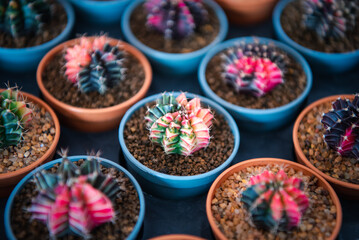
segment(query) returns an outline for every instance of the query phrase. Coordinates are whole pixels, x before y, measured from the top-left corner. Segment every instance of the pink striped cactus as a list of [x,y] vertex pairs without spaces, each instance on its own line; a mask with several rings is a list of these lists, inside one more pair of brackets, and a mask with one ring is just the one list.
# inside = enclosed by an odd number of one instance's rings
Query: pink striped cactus
[[302,217],[306,210],[309,206],[309,202],[308,198],[303,191],[303,184],[301,179],[293,177],[289,178],[283,170],[280,170],[275,174],[269,171],[265,171],[258,175],[251,177],[248,188],[242,193],[241,201],[250,214],[252,222],[259,228],[267,230],[282,231],[287,231],[298,226],[301,222]]
[[209,131],[212,124],[213,115],[209,109],[205,109],[201,107],[200,100],[198,97],[188,101],[184,93],[182,93],[175,99],[172,94],[163,94],[162,98],[157,100],[157,104],[152,108],[148,109],[148,113],[145,118],[147,120],[150,133],[150,138],[152,142],[159,143],[167,154],[179,154],[188,156],[199,150],[208,146],[210,139]]
[[92,229],[104,223],[113,221],[115,218],[115,212],[111,199],[114,199],[119,189],[117,182],[110,176],[102,174],[99,167],[99,164],[96,158],[92,157],[84,162],[79,168],[68,159],[64,157],[61,164],[58,169],[57,174],[51,174],[44,171],[36,173],[35,179],[39,192],[38,196],[34,199],[31,206],[28,211],[32,213],[32,218],[47,224],[48,229],[51,237],[54,238],[66,235],[71,233],[85,238],[89,237]]

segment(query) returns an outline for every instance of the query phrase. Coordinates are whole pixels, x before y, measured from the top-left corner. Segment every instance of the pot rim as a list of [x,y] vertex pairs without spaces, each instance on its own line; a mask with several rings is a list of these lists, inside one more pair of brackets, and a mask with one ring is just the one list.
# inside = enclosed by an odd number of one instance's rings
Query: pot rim
[[197,236],[186,234],[166,234],[168,235],[163,235],[151,238],[148,240],[204,240],[206,239]]

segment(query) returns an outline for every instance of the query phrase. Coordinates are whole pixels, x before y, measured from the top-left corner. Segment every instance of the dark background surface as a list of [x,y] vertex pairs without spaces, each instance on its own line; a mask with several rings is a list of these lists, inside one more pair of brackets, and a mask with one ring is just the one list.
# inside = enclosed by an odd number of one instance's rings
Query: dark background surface
[[[140,234],[139,239],[145,239],[161,235],[175,233],[191,234],[208,239],[214,239],[206,216],[205,207],[206,194],[189,199],[177,201],[160,199],[145,193],[146,210],[142,233]],[[270,157],[281,158],[295,161],[292,139],[292,130],[294,122],[293,122],[279,130],[271,132],[250,132],[240,129],[241,140],[239,150],[232,164],[240,162],[244,160],[261,157]],[[69,155],[82,155],[92,149],[99,149],[103,152],[102,157],[118,162],[122,165],[124,161],[118,140],[118,129],[101,133],[85,133],[76,131],[61,125],[61,134],[58,149],[69,147]],[[337,94],[351,94],[359,91],[359,66],[354,70],[348,73],[333,75],[326,75],[313,72],[313,86],[308,98],[307,104],[326,96]],[[152,84],[147,96],[165,91],[186,91],[202,95],[197,78],[197,73],[187,76],[179,76],[163,75],[154,71]],[[339,195],[343,210],[343,224],[338,239],[359,239],[359,201],[344,199]],[[11,86],[17,84],[26,92],[41,96],[37,85],[34,71],[27,73],[16,73],[0,72],[1,88],[5,87],[4,83],[9,81]],[[274,38],[272,23],[268,21],[262,24],[249,27],[238,27],[230,25],[230,29],[226,39],[244,36],[260,36]],[[120,25],[100,26],[77,21],[73,37],[84,34],[90,35],[102,33],[108,33],[109,37],[121,38]],[[7,199],[0,199],[0,239],[6,239],[4,230],[3,213]]]

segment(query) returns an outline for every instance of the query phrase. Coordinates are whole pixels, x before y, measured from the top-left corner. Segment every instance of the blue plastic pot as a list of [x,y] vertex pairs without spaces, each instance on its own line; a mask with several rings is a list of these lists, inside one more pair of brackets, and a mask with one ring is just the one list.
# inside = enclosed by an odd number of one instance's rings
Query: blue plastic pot
[[[133,11],[136,7],[144,2],[144,0],[134,0],[128,7],[125,11],[123,15],[121,25],[123,34],[125,39],[134,46],[144,53],[149,59],[155,68],[162,72],[174,74],[186,74],[194,72],[197,68],[204,54],[225,38],[228,30],[228,23],[227,18],[224,12],[218,4],[211,0],[204,0],[204,2],[214,10],[219,20],[220,24],[220,30],[216,38],[210,44],[203,48],[193,52],[187,53],[168,53],[155,50],[145,45],[144,43],[140,42],[132,32],[129,22]],[[145,32],[145,25],[144,30]]]
[[[6,235],[9,240],[17,240],[13,232],[11,225],[11,211],[13,203],[15,197],[32,178],[35,173],[44,169],[49,169],[53,167],[56,163],[61,163],[61,159],[57,159],[47,163],[37,168],[24,177],[16,186],[12,192],[6,204],[4,216],[5,229]],[[136,190],[138,194],[140,203],[140,210],[137,222],[127,239],[132,240],[136,238],[140,230],[144,220],[145,208],[145,203],[144,196],[139,184],[133,176],[125,169],[116,163],[112,161],[102,158],[97,158],[100,160],[100,164],[106,167],[114,168],[122,172],[130,179]],[[69,157],[70,160],[74,162],[79,160],[88,158],[88,156],[81,155]]]
[[280,41],[284,42],[294,48],[301,53],[310,63],[314,67],[312,68],[319,71],[317,72],[328,73],[338,73],[346,71],[351,69],[354,67],[359,65],[359,49],[355,51],[344,53],[326,53],[313,50],[305,47],[292,40],[284,31],[281,25],[280,18],[283,10],[289,2],[293,1],[295,0],[281,0],[277,5],[274,10],[273,17],[273,22],[275,33],[277,37]]
[[118,0],[106,1],[84,0],[69,0],[74,7],[77,14],[79,14],[80,18],[87,22],[105,24],[115,23],[120,21],[123,11],[130,1],[131,0]]
[[[207,53],[200,65],[198,73],[198,77],[200,85],[205,95],[217,102],[227,109],[238,121],[239,126],[250,130],[261,131],[273,130],[282,126],[294,119],[304,101],[307,97],[312,86],[312,73],[308,64],[304,58],[301,55],[291,48],[282,43],[271,39],[258,37],[243,37],[229,40],[217,46]],[[301,65],[305,73],[307,80],[307,85],[303,92],[298,98],[291,102],[280,107],[269,109],[251,109],[232,104],[216,95],[209,86],[205,76],[206,69],[209,62],[216,54],[230,47],[232,47],[239,42],[253,42],[255,38],[262,43],[273,43],[292,57]]]
[[[126,123],[136,111],[148,103],[152,102],[161,97],[161,94],[153,95],[142,100],[133,106],[127,111],[120,124],[119,131],[119,141],[129,170],[136,178],[140,183],[142,188],[147,192],[160,197],[168,199],[181,199],[201,194],[207,191],[217,176],[229,166],[236,155],[239,147],[240,139],[238,128],[233,118],[229,115],[227,111],[214,102],[206,98],[194,94],[186,93],[187,98],[200,97],[202,103],[209,106],[213,109],[215,109],[216,115],[223,115],[227,121],[232,131],[234,138],[234,145],[233,152],[227,160],[218,167],[206,173],[192,176],[175,176],[161,173],[153,170],[145,166],[136,159],[129,151],[126,146],[124,138],[124,130]],[[178,96],[181,92],[174,92],[174,96]]]
[[64,8],[67,14],[67,24],[65,28],[58,36],[51,40],[40,45],[31,47],[23,48],[4,48],[0,47],[0,68],[9,71],[23,72],[33,70],[35,70],[38,64],[44,55],[51,49],[55,46],[69,38],[75,22],[75,16],[74,11],[71,5],[65,0],[57,0]]

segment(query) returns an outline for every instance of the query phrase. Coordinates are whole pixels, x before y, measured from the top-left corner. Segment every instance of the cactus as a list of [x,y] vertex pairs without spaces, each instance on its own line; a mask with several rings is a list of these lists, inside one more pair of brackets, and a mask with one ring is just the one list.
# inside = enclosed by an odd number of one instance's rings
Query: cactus
[[332,103],[332,108],[329,112],[325,113],[322,117],[321,122],[324,126],[326,130],[324,135],[324,139],[328,146],[339,154],[345,157],[355,158],[353,159],[359,160],[359,94],[356,94],[352,102],[351,100],[338,98],[337,100]]
[[21,36],[28,35],[33,33],[37,33],[41,31],[45,23],[50,21],[51,17],[51,5],[45,0],[0,0],[0,30],[8,33],[15,39]]
[[94,91],[104,94],[108,88],[110,88],[119,83],[123,79],[125,70],[123,67],[123,62],[124,52],[119,50],[118,46],[110,46],[106,37],[101,35],[100,37],[96,37],[92,43],[85,37],[81,38],[80,43],[67,49],[65,57],[66,63],[65,65],[66,69],[65,74],[68,80],[77,85],[82,92],[86,93]]
[[208,17],[208,13],[203,5],[202,0],[147,0],[144,6],[148,13],[147,18],[147,23],[146,23],[149,28],[159,32],[163,34],[165,39],[181,39],[189,36],[198,29],[198,27],[202,25],[206,22]]
[[325,39],[332,37],[338,39],[345,38],[346,32],[353,29],[356,23],[356,19],[359,14],[358,7],[359,1],[357,0],[302,0],[303,16],[303,23],[306,28],[314,31],[320,38]]
[[267,230],[276,231],[288,231],[296,227],[300,224],[302,217],[309,205],[309,200],[302,190],[303,190],[303,184],[301,179],[293,177],[289,178],[283,170],[280,170],[275,174],[269,171],[265,171],[258,175],[251,177],[248,188],[242,193],[241,203],[242,201],[245,208],[249,211],[252,221],[256,227]]
[[20,141],[22,137],[23,133],[23,129],[28,125],[32,118],[32,111],[26,104],[17,88],[8,88],[8,89],[0,93],[0,148],[5,148],[12,145],[17,145]]
[[167,154],[178,154],[188,156],[199,150],[208,146],[210,138],[209,131],[212,124],[213,115],[209,109],[205,109],[201,107],[199,98],[195,98],[188,102],[184,92],[176,98],[171,94],[163,94],[161,99],[158,99],[156,105],[150,109],[148,109],[148,113],[145,117],[150,132],[150,136],[151,141],[160,144]]
[[120,188],[117,182],[109,175],[105,175],[101,172],[98,160],[94,157],[90,157],[79,167],[74,164],[65,156],[64,156],[56,174],[48,173],[44,170],[36,173],[34,177],[39,193],[32,201],[32,205],[27,209],[32,214],[32,218],[47,224],[48,229],[51,237],[54,238],[69,234],[73,234],[88,238],[92,229],[104,223],[113,221],[115,217],[115,213],[113,205],[111,201],[115,198]]
[[221,55],[223,62],[223,79],[238,92],[247,92],[255,96],[260,97],[274,89],[278,84],[282,84],[284,81],[284,74],[286,67],[286,57],[277,51],[274,46],[263,44],[257,42],[251,43],[240,42],[236,47],[231,48],[225,53]]

